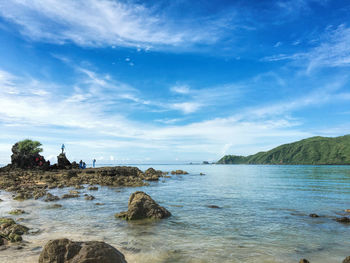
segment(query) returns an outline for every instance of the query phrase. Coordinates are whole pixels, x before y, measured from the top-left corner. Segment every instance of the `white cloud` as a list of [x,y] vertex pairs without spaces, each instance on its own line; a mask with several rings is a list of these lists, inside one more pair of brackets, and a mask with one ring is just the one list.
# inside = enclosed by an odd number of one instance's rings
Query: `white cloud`
[[187,114],[195,112],[200,109],[200,108],[202,105],[196,102],[183,102],[179,103],[175,103],[170,105],[170,108],[181,111],[185,114]]
[[66,0],[9,0],[0,2],[0,15],[10,21],[18,25],[21,33],[33,39],[62,44],[68,42],[73,42],[78,45],[87,46],[128,46],[147,49],[151,47],[166,46],[187,46],[197,42],[204,43],[213,42],[218,40],[219,28],[208,28],[214,23],[208,22],[208,27],[204,25],[188,27],[181,27],[178,21],[171,22],[171,19],[157,10],[138,4],[128,2],[105,0],[78,0],[74,1]]
[[188,85],[178,85],[171,87],[171,89],[170,90],[175,93],[182,94],[189,94],[191,90],[190,89]]
[[[309,74],[312,70],[324,67],[346,67],[350,66],[350,28],[343,24],[342,24],[335,28],[333,27],[328,27],[320,39],[320,43],[315,46],[304,52],[291,54],[280,54],[266,57],[261,60],[266,61],[274,61],[289,60],[294,61],[303,67],[306,66],[306,70]],[[299,41],[293,43],[294,45],[298,45],[301,42]]]

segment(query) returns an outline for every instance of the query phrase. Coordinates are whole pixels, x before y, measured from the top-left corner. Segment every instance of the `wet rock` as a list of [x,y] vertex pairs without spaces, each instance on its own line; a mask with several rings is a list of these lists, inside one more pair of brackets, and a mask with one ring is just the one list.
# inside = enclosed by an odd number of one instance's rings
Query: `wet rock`
[[57,209],[62,207],[62,205],[60,204],[52,204],[54,205],[50,205],[46,208],[51,209]]
[[200,175],[204,175],[206,174],[201,172]]
[[119,251],[115,248],[106,243],[97,241],[79,242],[74,242],[67,239],[56,239],[48,242],[41,253],[39,259],[39,263],[59,263],[63,262],[76,263],[126,263],[124,255]]
[[219,209],[222,208],[216,205],[209,205],[206,207],[210,208]]
[[343,263],[350,263],[350,256],[349,256],[345,258],[342,262]]
[[340,223],[349,224],[350,222],[350,218],[348,217],[343,217],[339,218],[336,218],[335,220]]
[[18,201],[22,201],[27,200],[33,198],[33,195],[31,193],[21,192],[23,193],[18,193],[13,199]]
[[53,195],[50,193],[49,192],[46,196],[45,200],[43,201],[48,202],[56,201],[60,199],[58,196]]
[[80,196],[77,194],[64,194],[64,196],[63,194],[61,198],[64,199],[73,198],[77,198]]
[[80,192],[75,190],[70,190],[69,193],[72,194],[77,194],[75,195],[80,194]]
[[9,212],[9,214],[13,215],[18,215],[27,213],[23,210],[21,209],[15,209]]
[[95,203],[95,205],[104,205],[104,203]]
[[311,263],[306,259],[302,259],[298,262],[301,263]]
[[90,190],[94,191],[98,190],[98,187],[94,186],[90,186],[89,188],[88,186],[88,190]]
[[143,192],[137,191],[130,196],[128,204],[128,211],[115,214],[116,217],[121,218],[128,220],[134,220],[147,218],[156,219],[160,219],[165,218],[171,216],[171,214],[168,210],[163,207],[159,206],[150,196]]
[[96,198],[94,196],[90,195],[85,195],[85,198],[83,199],[88,200],[93,200]]
[[316,218],[318,218],[320,216],[314,213],[311,214],[309,214],[309,217]]
[[348,213],[350,213],[350,209],[345,209],[344,211]]
[[13,219],[7,218],[0,218],[0,237],[7,240],[11,242],[17,242],[22,241],[22,235],[26,233],[28,233],[29,230],[30,229],[22,225],[16,223]]
[[171,174],[173,175],[177,174],[176,175],[188,174],[188,172],[181,170],[174,170],[176,171],[171,171]]
[[84,186],[80,185],[76,185],[75,188],[75,189],[80,190],[80,189],[84,189]]

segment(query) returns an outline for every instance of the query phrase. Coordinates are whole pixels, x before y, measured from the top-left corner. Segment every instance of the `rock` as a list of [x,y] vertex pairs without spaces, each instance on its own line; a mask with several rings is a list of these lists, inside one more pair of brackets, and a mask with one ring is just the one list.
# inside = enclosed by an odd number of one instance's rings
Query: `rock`
[[84,199],[87,200],[93,200],[96,198],[94,196],[90,195],[86,195]]
[[80,194],[80,192],[75,190],[70,190],[69,193],[72,194],[76,194],[74,195]]
[[44,201],[47,202],[56,201],[60,199],[59,197],[51,194],[52,193],[47,193],[46,197]]
[[95,203],[95,205],[104,205],[104,203]]
[[318,218],[320,216],[314,213],[313,213],[309,215],[309,217],[316,218]]
[[50,205],[46,208],[51,209],[55,209],[60,208],[63,206],[60,204],[52,204],[54,205]]
[[66,153],[62,153],[57,156],[57,165],[58,169],[69,169],[71,168],[71,164],[69,160],[67,158],[65,154]]
[[28,232],[29,228],[19,224],[16,224],[14,220],[10,218],[0,218],[0,237],[1,237],[11,242],[17,242],[22,241],[22,235]]
[[98,190],[98,187],[94,186],[90,186],[89,188],[88,186],[88,190],[93,190],[94,191]]
[[345,209],[345,212],[350,213],[350,209]]
[[18,201],[22,201],[27,200],[33,198],[33,195],[31,193],[21,192],[22,193],[18,193],[13,199]]
[[222,208],[216,205],[209,205],[206,207],[210,208],[219,209]]
[[61,198],[64,199],[72,198],[76,198],[81,197],[77,194],[64,194],[64,196],[63,194]]
[[160,219],[165,218],[171,216],[171,214],[168,210],[163,207],[159,206],[150,196],[143,192],[138,191],[130,195],[128,206],[128,211],[119,213],[114,216],[128,220],[134,220],[147,218],[156,219]]
[[342,262],[343,263],[350,263],[350,256],[349,256],[345,258]]
[[306,259],[302,259],[298,262],[301,263],[311,263]]
[[350,218],[348,217],[342,217],[340,218],[336,218],[335,220],[340,223],[345,223],[346,224],[350,223]]
[[21,209],[15,209],[11,211],[10,210],[9,214],[14,215],[26,214],[25,213],[25,211]]
[[204,175],[206,174],[201,172],[200,175]]
[[119,251],[115,248],[106,243],[97,241],[79,242],[74,242],[67,239],[56,239],[48,242],[41,253],[39,259],[39,263],[65,263],[63,262],[71,263],[126,263],[124,255]]
[[188,172],[181,170],[177,170],[175,171],[171,171],[171,174],[173,175],[177,174],[175,175],[188,174]]
[[76,185],[75,188],[75,189],[80,190],[80,189],[84,189],[84,186],[80,185]]

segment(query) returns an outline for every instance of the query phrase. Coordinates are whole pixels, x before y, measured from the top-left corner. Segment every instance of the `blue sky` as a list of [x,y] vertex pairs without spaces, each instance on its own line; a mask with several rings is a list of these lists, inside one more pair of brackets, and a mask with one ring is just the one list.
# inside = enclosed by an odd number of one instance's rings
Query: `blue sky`
[[95,157],[99,163],[165,163],[215,161],[225,154],[250,154],[313,135],[336,136],[350,133],[350,1],[322,0],[246,1],[188,1],[178,0],[140,1],[92,0],[0,0],[0,163],[9,163],[12,144],[21,139],[30,138],[43,142],[45,157],[54,161],[63,142],[66,146],[69,159],[90,162]]

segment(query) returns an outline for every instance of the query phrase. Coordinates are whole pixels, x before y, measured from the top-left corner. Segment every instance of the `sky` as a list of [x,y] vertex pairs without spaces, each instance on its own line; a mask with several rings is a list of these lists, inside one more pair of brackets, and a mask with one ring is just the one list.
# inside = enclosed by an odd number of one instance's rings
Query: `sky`
[[10,163],[11,147],[15,142],[27,138],[40,141],[43,145],[45,158],[55,162],[62,143],[66,146],[67,157],[72,161],[81,159],[89,163],[95,158],[99,164],[178,163],[216,161],[226,154],[246,155],[268,150],[278,145],[313,136],[338,136],[350,133],[350,0],[244,0],[218,1],[202,0],[195,1],[173,0],[144,1],[138,0],[0,0],[0,164]]

